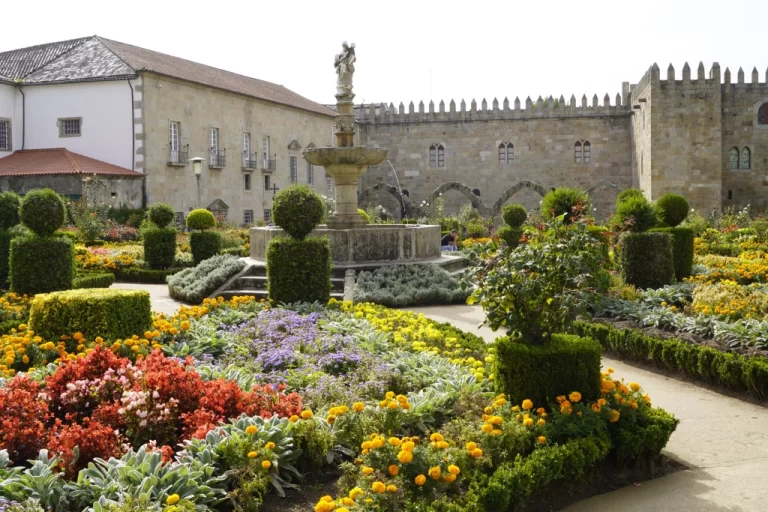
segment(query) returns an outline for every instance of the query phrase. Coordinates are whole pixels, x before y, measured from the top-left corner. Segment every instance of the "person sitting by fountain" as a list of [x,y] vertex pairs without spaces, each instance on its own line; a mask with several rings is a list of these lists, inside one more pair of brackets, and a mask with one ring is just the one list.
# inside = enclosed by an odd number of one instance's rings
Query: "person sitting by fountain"
[[457,244],[458,234],[457,230],[453,230],[444,236],[441,240],[441,251],[457,251]]

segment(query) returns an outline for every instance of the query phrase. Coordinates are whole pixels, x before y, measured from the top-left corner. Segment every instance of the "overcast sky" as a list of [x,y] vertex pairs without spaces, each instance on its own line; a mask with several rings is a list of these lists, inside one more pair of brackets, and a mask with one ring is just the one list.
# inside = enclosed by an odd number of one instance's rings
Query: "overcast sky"
[[7,1],[3,2],[3,29],[0,33],[0,51],[95,34],[277,83],[321,103],[333,103],[335,79],[333,60],[343,39],[357,43],[356,101],[404,103],[467,99],[508,99],[544,96],[594,95],[615,97],[623,81],[637,82],[654,61],[660,65],[664,78],[670,61],[681,77],[683,63],[689,61],[694,78],[699,61],[703,61],[708,74],[713,61],[731,68],[734,82],[738,68],[743,67],[749,82],[755,65],[764,83],[768,57],[768,0],[695,1],[679,0],[632,2],[600,1],[458,1],[392,0],[384,2],[357,0],[339,2],[292,0],[236,2],[230,0],[173,2],[165,0],[119,2],[109,1]]

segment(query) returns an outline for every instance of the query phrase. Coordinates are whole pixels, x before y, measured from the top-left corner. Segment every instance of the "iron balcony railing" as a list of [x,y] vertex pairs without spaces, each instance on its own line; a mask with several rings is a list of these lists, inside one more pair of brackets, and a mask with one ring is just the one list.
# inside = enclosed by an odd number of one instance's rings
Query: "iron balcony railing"
[[262,169],[266,171],[272,171],[276,170],[276,155],[274,155],[270,159],[269,155],[263,154],[262,157]]
[[245,153],[243,155],[243,169],[257,169],[258,165],[258,153],[249,154]]
[[169,156],[168,163],[171,165],[186,165],[188,161],[188,145],[187,145],[175,150],[171,149],[169,152]]
[[210,154],[210,158],[209,167],[216,167],[218,168],[226,166],[226,149],[212,149]]

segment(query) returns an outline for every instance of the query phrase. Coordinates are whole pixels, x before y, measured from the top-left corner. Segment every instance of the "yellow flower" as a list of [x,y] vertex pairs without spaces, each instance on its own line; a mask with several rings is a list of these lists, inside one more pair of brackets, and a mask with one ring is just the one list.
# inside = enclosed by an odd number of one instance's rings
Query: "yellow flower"
[[169,496],[168,496],[166,501],[168,505],[174,505],[179,502],[180,498],[181,497],[177,494],[173,494]]
[[452,475],[456,475],[460,474],[460,468],[457,466],[452,464],[448,466],[448,472]]
[[262,468],[264,469],[268,469],[272,466],[271,461],[267,460],[263,460],[261,464]]
[[401,449],[406,452],[411,452],[413,451],[415,447],[415,443],[412,441],[407,441],[403,443],[402,444]]
[[539,428],[540,427],[544,426],[546,422],[545,420],[540,418],[537,422],[536,424]]
[[374,471],[375,470],[371,467],[365,466],[361,470],[364,475],[371,475]]
[[429,476],[434,480],[438,480],[440,478],[441,474],[441,468],[438,466],[432,466],[428,471]]
[[396,464],[392,464],[388,466],[388,472],[390,476],[397,476],[399,473],[399,468]]
[[573,391],[575,392],[570,393],[569,398],[571,402],[577,403],[581,400],[582,396],[581,395],[578,391]]
[[391,493],[397,492],[398,488],[395,485],[391,484],[389,485],[387,485],[386,490],[389,492],[393,492]]
[[384,493],[386,490],[386,485],[379,481],[377,481],[372,483],[371,488],[375,493],[380,494]]
[[400,451],[397,457],[400,462],[406,464],[404,463],[409,463],[413,460],[413,456],[412,452],[404,451]]
[[359,496],[364,494],[364,491],[359,487],[354,487],[348,494],[349,498],[355,500]]
[[611,411],[611,416],[609,420],[610,422],[614,423],[618,421],[620,417],[620,412],[614,409],[614,410]]
[[540,444],[544,445],[548,442],[547,441],[545,436],[539,436],[537,439]]
[[630,382],[629,387],[630,387],[632,391],[639,391],[641,387],[638,383],[634,382]]
[[293,415],[289,418],[289,422],[294,423],[299,420],[299,416],[295,415]]
[[355,402],[352,407],[353,410],[358,413],[363,411],[365,407],[364,403],[360,402]]
[[275,447],[276,446],[274,442],[269,442],[265,445],[265,449],[268,450],[273,450]]
[[388,441],[388,443],[392,446],[398,447],[401,446],[402,442],[399,438],[395,437],[390,437]]
[[522,403],[522,408],[525,410],[529,410],[533,408],[533,404],[531,400],[527,399],[525,399]]
[[482,432],[488,434],[493,430],[493,425],[492,425],[488,423],[484,423],[482,427]]
[[449,443],[445,441],[438,441],[436,447],[439,449],[446,449],[449,447]]
[[523,420],[523,425],[526,427],[532,427],[534,423],[533,419],[531,418],[527,418]]
[[443,437],[441,434],[436,432],[430,435],[430,441],[439,442],[439,441],[443,441],[444,438]]
[[251,425],[245,429],[246,434],[253,435],[251,434],[256,434],[258,431],[258,427]]
[[470,454],[473,458],[478,458],[483,456],[483,452],[482,449],[478,448],[473,449]]
[[311,410],[308,409],[301,412],[301,418],[307,420],[312,418],[313,416],[313,414]]
[[422,474],[420,474],[415,477],[414,481],[417,486],[421,486],[425,484],[426,482],[426,477]]
[[391,391],[387,391],[384,398],[391,399],[395,397],[395,393]]
[[465,447],[467,450],[467,451],[471,452],[477,448],[477,444],[473,442],[468,442]]

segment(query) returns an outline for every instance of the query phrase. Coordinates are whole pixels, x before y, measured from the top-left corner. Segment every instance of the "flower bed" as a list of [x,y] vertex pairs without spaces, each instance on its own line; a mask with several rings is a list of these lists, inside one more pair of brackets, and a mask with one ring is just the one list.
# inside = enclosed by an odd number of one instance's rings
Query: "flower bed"
[[399,266],[385,266],[371,272],[360,272],[357,279],[354,295],[354,302],[372,302],[391,307],[400,307],[420,305],[464,303],[470,293],[469,289],[463,288],[458,280],[453,277],[446,271],[436,265],[428,264],[415,264]]

